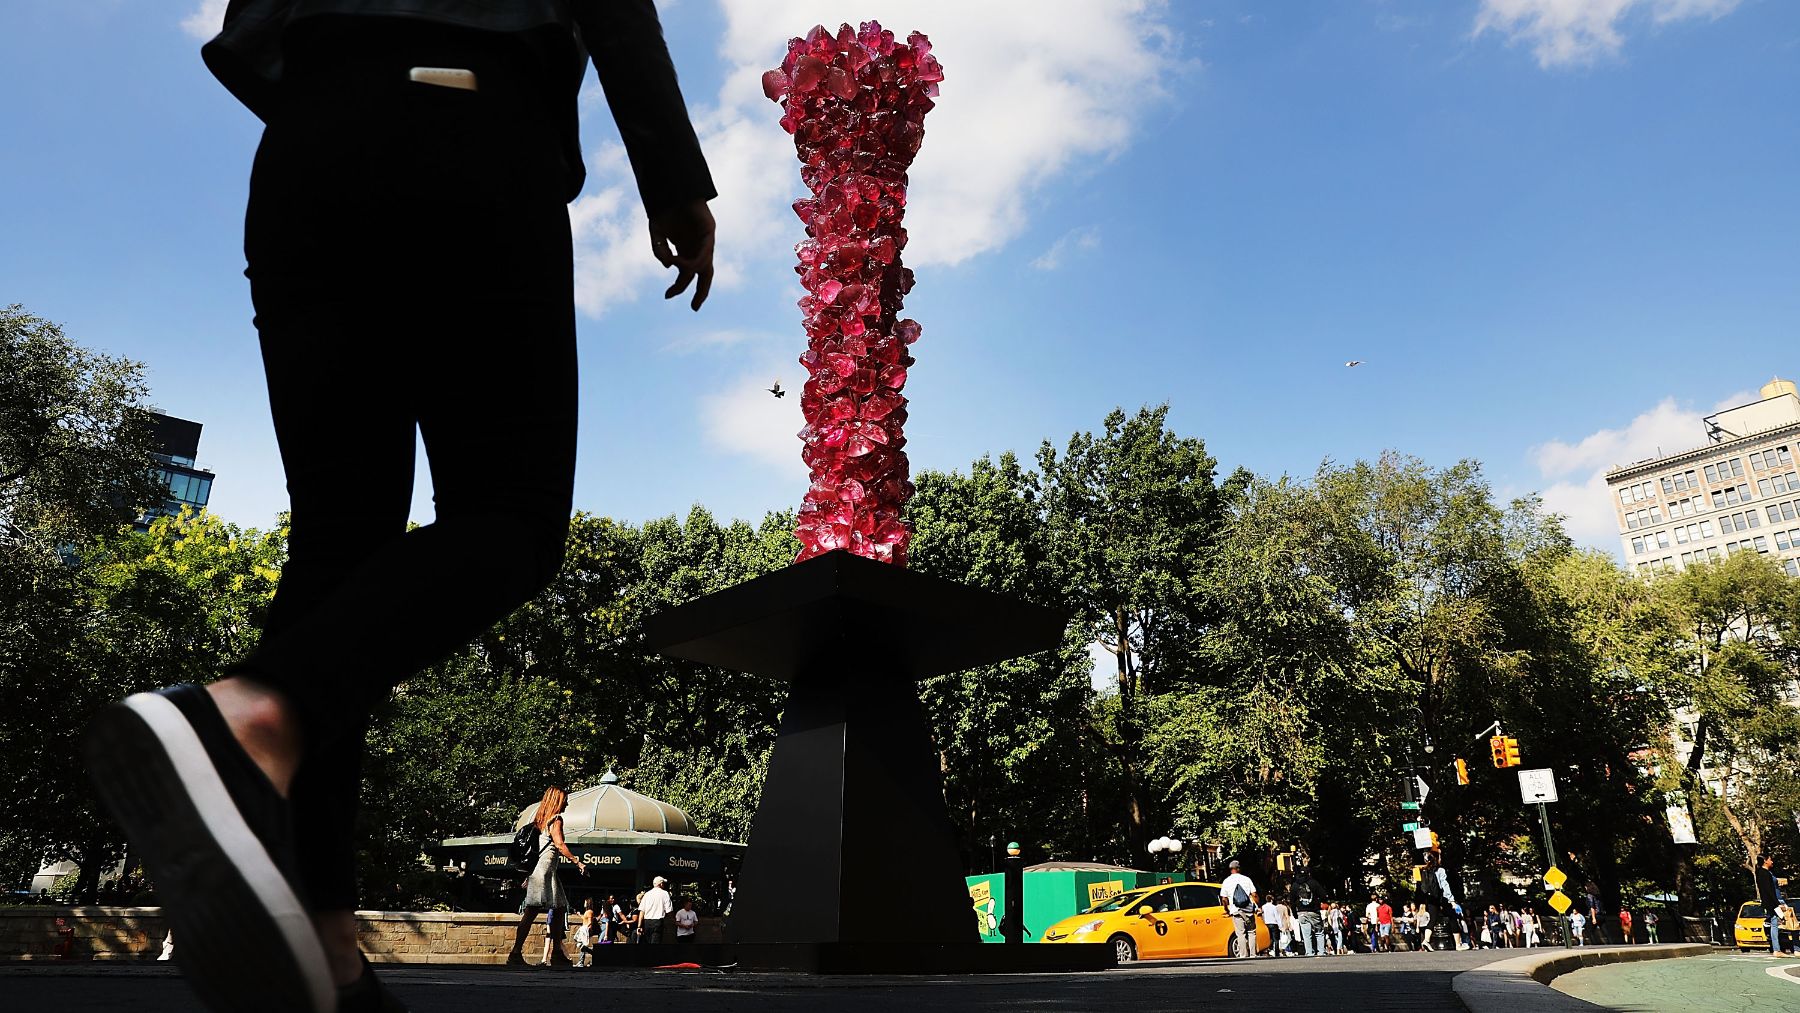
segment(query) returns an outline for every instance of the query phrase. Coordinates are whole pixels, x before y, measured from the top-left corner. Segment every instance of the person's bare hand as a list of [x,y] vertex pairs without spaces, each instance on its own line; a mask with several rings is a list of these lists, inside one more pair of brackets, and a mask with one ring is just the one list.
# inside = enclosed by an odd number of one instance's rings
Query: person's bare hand
[[676,268],[678,273],[674,283],[665,291],[665,299],[672,299],[697,279],[690,307],[697,311],[709,294],[713,273],[713,261],[715,222],[706,201],[698,200],[661,211],[649,220],[649,229],[653,253],[663,266]]

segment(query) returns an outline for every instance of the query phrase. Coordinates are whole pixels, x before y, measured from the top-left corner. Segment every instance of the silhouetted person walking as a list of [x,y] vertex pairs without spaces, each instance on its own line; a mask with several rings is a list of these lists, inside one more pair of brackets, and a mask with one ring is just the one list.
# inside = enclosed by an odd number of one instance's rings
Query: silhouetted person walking
[[[577,397],[569,202],[583,185],[576,98],[590,54],[639,183],[655,257],[678,270],[669,298],[694,284],[693,307],[705,300],[712,276],[712,186],[650,0],[230,0],[220,34],[202,50],[209,69],[266,124],[251,178],[244,245],[274,424],[292,500],[287,562],[258,647],[212,684],[137,695],[97,717],[85,751],[103,797],[155,878],[180,945],[178,962],[211,1009],[326,1012],[388,1005],[355,944],[354,831],[366,715],[396,684],[455,649],[543,589],[561,566],[572,495]],[[417,432],[431,461],[435,522],[407,532]],[[506,461],[504,490],[495,487],[497,461]]]

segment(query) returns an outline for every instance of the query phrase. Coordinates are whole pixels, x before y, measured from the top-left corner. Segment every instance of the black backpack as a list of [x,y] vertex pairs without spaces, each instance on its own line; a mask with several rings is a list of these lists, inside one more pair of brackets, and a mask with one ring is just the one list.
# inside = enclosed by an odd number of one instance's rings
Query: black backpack
[[1300,883],[1297,890],[1297,897],[1299,905],[1304,909],[1312,909],[1315,900],[1314,893],[1314,881],[1307,877]]
[[534,870],[539,854],[539,834],[534,820],[518,830],[508,848],[508,867],[514,871],[528,874]]

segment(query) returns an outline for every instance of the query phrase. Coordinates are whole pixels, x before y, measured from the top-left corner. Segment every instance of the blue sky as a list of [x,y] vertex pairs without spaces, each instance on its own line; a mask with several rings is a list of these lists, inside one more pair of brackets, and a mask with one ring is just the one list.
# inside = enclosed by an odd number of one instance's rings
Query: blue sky
[[[663,6],[666,31],[720,188],[720,285],[699,315],[665,302],[610,122],[591,82],[582,106],[593,177],[576,205],[583,395],[577,507],[637,522],[704,503],[726,518],[795,505],[804,489],[798,400],[762,393],[772,378],[799,387],[801,336],[791,249],[802,233],[784,204],[802,193],[789,141],[755,79],[810,24],[871,17],[931,35],[948,74],[913,175],[910,315],[922,322],[908,433],[914,468],[965,468],[971,459],[1094,428],[1109,408],[1168,401],[1178,431],[1203,437],[1224,466],[1293,474],[1395,448],[1438,463],[1478,457],[1501,493],[1543,490],[1584,541],[1616,551],[1600,469],[1703,440],[1697,417],[1777,374],[1800,374],[1800,126],[1800,4],[1763,0],[1348,0],[1321,3],[881,0],[851,6],[806,0],[682,0]],[[0,8],[0,298],[56,320],[82,343],[145,362],[159,407],[206,424],[200,459],[218,473],[213,508],[241,525],[266,526],[286,503],[264,398],[240,250],[243,199],[260,125],[205,74],[197,47],[221,4],[199,0],[10,0]],[[429,483],[421,478],[414,518],[430,520]]]

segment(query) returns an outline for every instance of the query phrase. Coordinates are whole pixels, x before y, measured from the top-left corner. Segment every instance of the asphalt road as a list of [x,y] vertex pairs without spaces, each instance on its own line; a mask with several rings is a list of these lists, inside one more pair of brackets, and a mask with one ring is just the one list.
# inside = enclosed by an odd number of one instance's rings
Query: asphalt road
[[1721,952],[1706,956],[1616,964],[1583,969],[1556,978],[1553,988],[1593,1004],[1626,1013],[1793,1013],[1800,1008],[1800,960]]
[[[812,977],[784,974],[722,974],[714,972],[591,971],[565,969],[392,967],[379,973],[415,1013],[526,1013],[577,1008],[622,1013],[934,1013],[965,1011],[1067,1011],[1073,1013],[1202,1009],[1254,1013],[1463,1012],[1450,982],[1461,971],[1528,951],[1499,950],[1242,961],[1205,960],[1145,962],[1112,971],[1088,974],[930,977]],[[176,971],[166,964],[11,965],[0,965],[0,1009],[158,1013],[199,1009]]]

